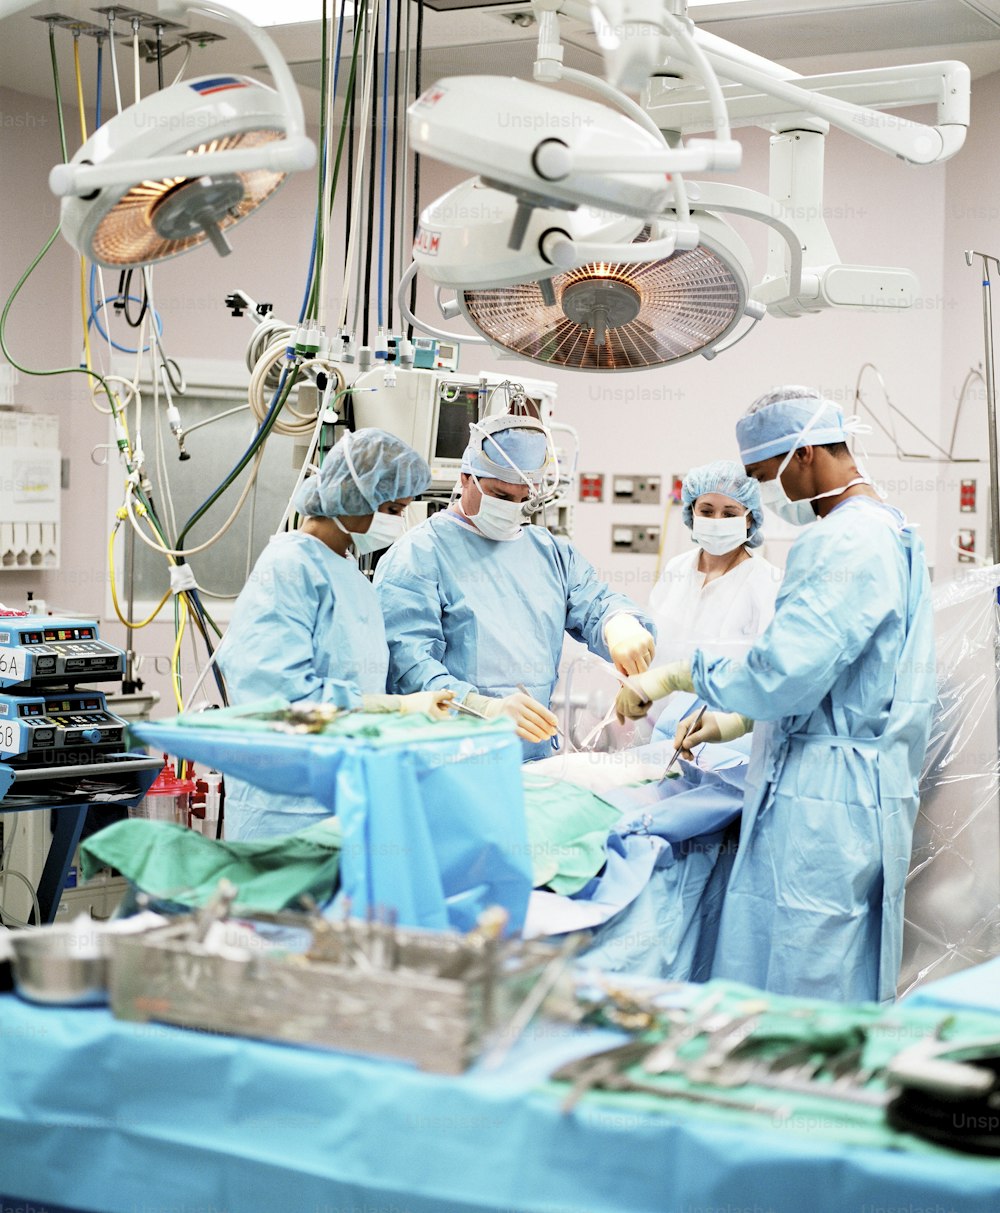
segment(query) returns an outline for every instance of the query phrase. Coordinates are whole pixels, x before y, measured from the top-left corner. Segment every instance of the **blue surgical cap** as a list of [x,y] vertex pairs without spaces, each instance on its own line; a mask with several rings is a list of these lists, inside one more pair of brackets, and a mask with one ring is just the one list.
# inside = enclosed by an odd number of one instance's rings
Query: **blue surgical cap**
[[745,474],[743,467],[738,462],[727,460],[718,460],[688,471],[682,483],[682,503],[684,524],[690,529],[693,524],[693,506],[697,499],[707,493],[718,493],[732,499],[748,511],[752,521],[748,532],[747,547],[757,547],[764,541],[761,531],[763,516],[758,482]]
[[483,478],[493,478],[512,484],[523,484],[524,480],[518,470],[529,479],[537,479],[545,465],[547,456],[547,443],[545,432],[540,428],[524,426],[512,427],[509,414],[484,419],[479,428],[471,427],[472,439],[463,454],[461,471]]
[[430,469],[424,459],[403,441],[388,432],[375,428],[365,428],[345,435],[326,455],[319,473],[308,478],[300,487],[293,501],[294,508],[301,515],[324,517],[362,516],[374,513],[382,503],[419,495],[429,486],[431,479]]
[[[742,462],[748,466],[804,446],[825,445],[846,441],[848,436],[844,426],[844,416],[838,405],[822,397],[815,389],[795,385],[773,389],[755,401],[736,425],[736,436]],[[812,421],[812,427],[803,435],[803,430]]]

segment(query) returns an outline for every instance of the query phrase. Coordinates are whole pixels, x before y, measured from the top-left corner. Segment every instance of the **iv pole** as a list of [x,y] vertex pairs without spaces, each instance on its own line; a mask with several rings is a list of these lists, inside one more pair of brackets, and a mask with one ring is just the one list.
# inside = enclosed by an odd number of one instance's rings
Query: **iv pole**
[[982,259],[983,314],[985,359],[984,374],[987,397],[987,412],[990,478],[990,543],[992,564],[1000,564],[1000,485],[998,479],[997,422],[991,296],[991,283],[989,275],[989,264],[991,260],[1000,270],[1000,261],[996,257],[973,250],[965,250],[965,259],[968,266],[972,267],[974,256]]

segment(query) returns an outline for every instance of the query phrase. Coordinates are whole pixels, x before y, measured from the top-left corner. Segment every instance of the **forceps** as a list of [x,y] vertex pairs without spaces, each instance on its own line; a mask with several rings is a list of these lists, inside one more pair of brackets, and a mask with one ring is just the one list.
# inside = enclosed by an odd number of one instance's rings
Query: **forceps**
[[[707,703],[701,707],[689,728],[685,730],[684,740],[696,730],[700,724],[707,709]],[[661,780],[666,777],[680,757],[682,747],[678,746],[675,750],[661,777]]]
[[468,706],[460,701],[451,700],[446,702],[444,706],[448,709],[460,714],[483,720],[489,719],[485,714]]

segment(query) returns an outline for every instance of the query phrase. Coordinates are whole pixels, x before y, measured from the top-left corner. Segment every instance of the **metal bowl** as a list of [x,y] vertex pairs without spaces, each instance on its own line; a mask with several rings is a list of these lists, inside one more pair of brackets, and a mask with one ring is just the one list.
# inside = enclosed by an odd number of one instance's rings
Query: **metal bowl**
[[96,926],[84,923],[79,925],[69,924],[45,927],[11,933],[9,939],[13,954],[13,972],[15,989],[20,996],[30,1001],[45,1004],[80,1006],[107,1003],[108,954],[106,937]]

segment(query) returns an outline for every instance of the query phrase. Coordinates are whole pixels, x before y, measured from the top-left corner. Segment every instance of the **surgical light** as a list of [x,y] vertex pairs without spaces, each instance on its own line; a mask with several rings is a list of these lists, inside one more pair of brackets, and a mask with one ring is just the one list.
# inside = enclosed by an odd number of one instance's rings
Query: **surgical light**
[[732,230],[715,216],[699,212],[694,214],[702,234],[697,248],[678,251],[666,258],[642,262],[594,262],[550,277],[550,302],[545,301],[542,285],[534,281],[513,286],[459,289],[457,306],[469,323],[491,343],[536,363],[579,370],[618,371],[663,366],[712,351],[730,334],[748,310],[750,253]]
[[315,146],[305,135],[301,102],[286,65],[271,40],[237,13],[220,5],[182,3],[181,9],[193,8],[239,25],[262,51],[278,87],[274,89],[243,75],[207,75],[160,90],[122,111],[94,132],[68,164],[57,165],[50,173],[50,187],[61,199],[62,232],[71,245],[95,263],[110,267],[143,265],[162,261],[210,242],[221,255],[229,251],[225,233],[270,197],[290,172],[310,167],[315,161]]

